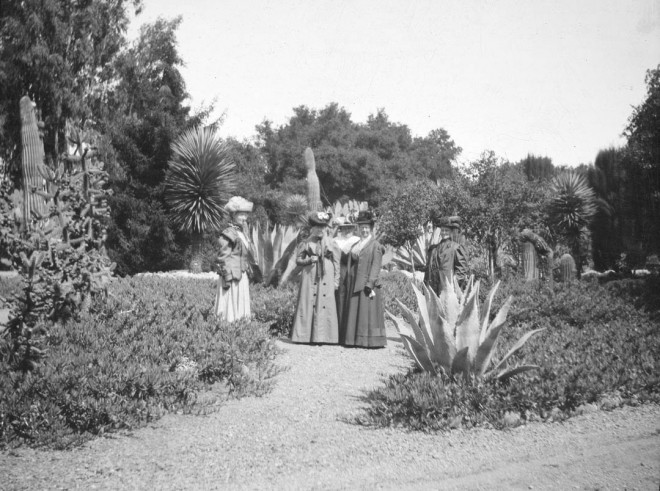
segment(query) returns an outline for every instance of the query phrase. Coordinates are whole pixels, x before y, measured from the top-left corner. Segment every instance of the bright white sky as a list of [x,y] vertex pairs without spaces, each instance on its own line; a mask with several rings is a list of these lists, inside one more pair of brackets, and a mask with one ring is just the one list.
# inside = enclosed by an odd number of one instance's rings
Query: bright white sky
[[133,36],[139,25],[163,17],[183,16],[178,35],[180,53],[187,66],[182,70],[194,107],[216,100],[217,115],[227,114],[220,134],[240,139],[255,137],[255,126],[267,118],[277,125],[285,124],[300,104],[318,110],[335,101],[350,113],[353,121],[363,123],[380,108],[384,108],[391,121],[406,124],[414,136],[426,136],[431,129],[444,128],[463,150],[461,160],[475,159],[483,150],[493,150],[500,157],[516,162],[529,153],[551,157],[555,165],[591,163],[600,149],[625,143],[621,136],[633,107],[643,101],[646,92],[645,71],[660,65],[660,0],[173,0],[143,0],[145,8],[132,25]]

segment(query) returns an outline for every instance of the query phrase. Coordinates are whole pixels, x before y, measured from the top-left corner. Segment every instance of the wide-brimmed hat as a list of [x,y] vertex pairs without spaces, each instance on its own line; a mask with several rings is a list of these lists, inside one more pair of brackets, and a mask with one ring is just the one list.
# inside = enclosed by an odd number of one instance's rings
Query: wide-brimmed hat
[[253,209],[253,203],[244,198],[239,196],[235,196],[230,198],[224,207],[227,212],[232,213],[242,212],[251,213]]
[[443,227],[455,229],[459,229],[461,226],[461,221],[460,217],[456,216],[445,216],[438,219],[435,224],[438,227]]
[[308,214],[308,222],[310,226],[329,226],[332,215],[328,213],[320,211],[315,211]]
[[332,226],[340,228],[353,228],[356,224],[351,221],[350,221],[348,217],[342,216],[336,216],[332,221]]
[[364,211],[360,211],[357,217],[356,222],[358,224],[369,224],[373,226],[375,222],[375,218],[373,213],[369,210],[362,210]]

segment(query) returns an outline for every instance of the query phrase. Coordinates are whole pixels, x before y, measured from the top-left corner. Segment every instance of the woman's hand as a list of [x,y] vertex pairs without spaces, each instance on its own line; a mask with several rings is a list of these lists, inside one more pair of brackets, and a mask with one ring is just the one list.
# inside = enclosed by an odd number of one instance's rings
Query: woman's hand
[[310,264],[314,264],[312,263],[318,262],[319,258],[319,256],[315,255],[311,255],[308,257],[309,263]]

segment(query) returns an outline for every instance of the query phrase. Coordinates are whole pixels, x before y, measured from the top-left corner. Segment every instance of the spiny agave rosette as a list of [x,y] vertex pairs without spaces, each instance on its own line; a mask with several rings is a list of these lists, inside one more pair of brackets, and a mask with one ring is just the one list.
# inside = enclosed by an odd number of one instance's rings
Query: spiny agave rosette
[[437,375],[443,371],[445,374],[482,377],[493,377],[503,380],[526,371],[540,367],[533,365],[523,365],[505,369],[505,362],[527,342],[529,338],[544,329],[539,329],[528,332],[520,338],[491,371],[487,370],[496,347],[499,334],[505,323],[512,299],[510,296],[490,323],[489,319],[491,307],[499,282],[491,290],[482,309],[479,304],[479,283],[470,278],[464,291],[460,290],[456,279],[452,276],[444,279],[443,289],[439,297],[427,285],[421,285],[422,291],[413,282],[412,286],[417,298],[419,310],[418,318],[403,304],[397,299],[406,320],[386,312],[393,320],[406,348],[420,368]]

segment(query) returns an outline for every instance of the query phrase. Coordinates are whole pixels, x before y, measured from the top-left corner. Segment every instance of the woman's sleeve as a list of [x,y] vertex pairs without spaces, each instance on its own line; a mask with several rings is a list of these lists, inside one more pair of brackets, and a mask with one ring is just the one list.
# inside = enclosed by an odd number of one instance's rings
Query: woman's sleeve
[[384,248],[380,243],[377,243],[374,248],[372,261],[371,266],[369,273],[368,279],[365,285],[366,286],[372,289],[379,286],[379,276],[382,265],[382,260]]
[[340,267],[341,251],[336,243],[333,240],[331,244],[332,252],[332,260],[334,267],[334,284],[336,290],[339,287],[340,277]]
[[307,248],[304,244],[301,248],[300,246],[296,256],[296,264],[300,266],[303,266],[311,264],[311,260],[307,256]]
[[232,272],[226,268],[227,259],[232,255],[233,244],[225,235],[221,235],[219,240],[220,250],[218,258],[219,271],[218,272],[226,282],[233,280]]

